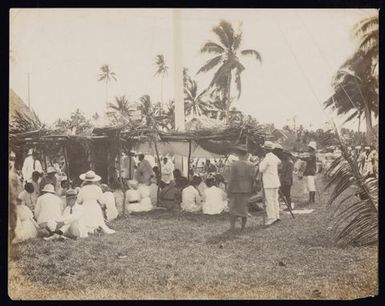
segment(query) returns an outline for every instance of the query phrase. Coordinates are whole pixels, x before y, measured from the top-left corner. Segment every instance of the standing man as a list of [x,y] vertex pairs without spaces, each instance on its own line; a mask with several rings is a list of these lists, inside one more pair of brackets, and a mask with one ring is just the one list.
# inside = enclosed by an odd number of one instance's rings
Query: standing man
[[294,203],[291,202],[291,189],[293,182],[293,178],[294,164],[291,158],[291,153],[288,151],[283,151],[281,155],[282,169],[281,167],[280,178],[280,182],[281,184],[280,189],[282,193],[282,194],[286,199],[288,205],[289,205],[290,209],[294,209]]
[[262,174],[262,179],[265,196],[266,211],[267,215],[267,219],[265,225],[270,225],[280,220],[279,215],[279,193],[280,181],[278,173],[278,168],[281,163],[280,159],[274,154],[273,155],[273,150],[277,148],[275,144],[269,141],[265,141],[265,143],[263,147],[266,153],[265,158],[260,162],[259,166],[259,170]]
[[304,157],[301,157],[302,160],[306,161],[306,164],[303,176],[305,180],[305,192],[309,192],[309,204],[314,203],[315,203],[315,196],[316,190],[315,186],[316,164],[316,143],[315,141],[311,141],[308,145],[308,155]]
[[143,184],[148,185],[150,184],[150,179],[153,174],[153,171],[151,166],[149,162],[145,159],[144,154],[139,154],[138,159],[139,159],[139,163],[135,174],[135,180],[137,180],[139,184]]
[[236,220],[239,216],[242,222],[241,227],[241,231],[243,231],[247,222],[248,208],[248,201],[252,193],[256,174],[253,164],[247,161],[248,156],[246,148],[241,147],[237,149],[239,160],[234,162],[231,166],[229,173],[228,189],[229,207],[231,231],[234,231]]
[[43,172],[41,164],[39,160],[36,151],[35,153],[31,147],[28,151],[27,156],[24,161],[22,169],[22,173],[24,181],[24,183],[29,182],[31,182],[32,178],[32,174],[34,171],[38,171],[39,173]]
[[163,160],[163,164],[161,170],[162,181],[167,182],[167,181],[171,181],[174,179],[173,174],[174,168],[174,164],[166,157],[164,157]]

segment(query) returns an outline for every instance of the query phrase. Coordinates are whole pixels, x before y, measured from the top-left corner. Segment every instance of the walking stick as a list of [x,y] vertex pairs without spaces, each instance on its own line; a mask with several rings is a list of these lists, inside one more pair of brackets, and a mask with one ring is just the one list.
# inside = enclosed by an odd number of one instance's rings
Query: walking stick
[[294,220],[295,218],[295,217],[292,211],[290,206],[287,201],[286,197],[282,194],[281,190],[279,188],[279,195],[284,201],[284,202],[288,209],[290,213],[293,218]]

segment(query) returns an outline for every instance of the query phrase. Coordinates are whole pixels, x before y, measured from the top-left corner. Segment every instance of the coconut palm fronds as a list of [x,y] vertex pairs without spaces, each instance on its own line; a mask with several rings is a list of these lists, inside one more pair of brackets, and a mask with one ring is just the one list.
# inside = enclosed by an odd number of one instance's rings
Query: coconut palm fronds
[[[378,214],[378,179],[373,177],[365,177],[360,173],[357,161],[352,159],[348,153],[346,147],[342,142],[337,130],[336,134],[341,146],[342,156],[334,161],[331,165],[326,174],[332,178],[324,188],[333,188],[329,203],[331,205],[338,203],[335,207],[334,218],[334,231],[336,235],[336,243],[343,245],[367,245],[377,242]],[[349,193],[345,197],[339,200],[344,192]]]

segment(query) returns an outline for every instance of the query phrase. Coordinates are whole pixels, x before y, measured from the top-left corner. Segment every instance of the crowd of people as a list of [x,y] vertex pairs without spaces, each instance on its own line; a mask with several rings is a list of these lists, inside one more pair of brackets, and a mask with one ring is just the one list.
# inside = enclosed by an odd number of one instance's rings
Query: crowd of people
[[[11,169],[10,176],[11,185],[17,192],[14,208],[16,218],[13,243],[42,235],[46,239],[84,238],[99,231],[109,234],[116,232],[107,224],[121,215],[150,211],[154,209],[180,210],[191,213],[200,213],[212,215],[228,212],[230,216],[230,230],[234,231],[237,218],[241,219],[241,231],[245,228],[252,196],[259,192],[264,200],[266,215],[265,225],[269,226],[280,221],[280,201],[285,201],[288,210],[294,209],[294,204],[291,200],[291,188],[293,184],[293,173],[304,181],[304,190],[309,196],[309,205],[315,203],[316,186],[315,179],[317,171],[316,144],[313,140],[307,145],[308,150],[298,158],[278,144],[266,140],[262,151],[255,156],[250,156],[245,147],[239,146],[234,152],[238,158],[227,167],[221,159],[217,164],[207,160],[199,172],[194,167],[190,167],[188,178],[182,175],[181,171],[175,167],[171,158],[163,157],[160,163],[152,167],[144,154],[138,154],[135,159],[133,154],[121,156],[121,181],[115,181],[109,186],[101,183],[101,177],[91,170],[78,176],[82,183],[78,187],[54,166],[48,166],[45,174],[33,149],[29,150],[21,171],[23,184],[18,184],[20,180]],[[356,156],[360,162],[363,158],[363,152]],[[370,153],[365,156],[365,161],[372,158]]]

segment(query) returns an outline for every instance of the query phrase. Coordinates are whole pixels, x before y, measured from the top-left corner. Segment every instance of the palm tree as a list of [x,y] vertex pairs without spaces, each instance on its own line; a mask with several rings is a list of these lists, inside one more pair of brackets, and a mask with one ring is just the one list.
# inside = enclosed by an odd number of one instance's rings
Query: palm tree
[[147,127],[151,128],[155,128],[154,109],[151,100],[150,96],[148,95],[144,95],[139,99],[140,103],[138,109],[141,113]]
[[128,118],[132,109],[130,106],[130,102],[129,101],[125,95],[121,95],[123,96],[115,96],[115,103],[109,103],[108,106],[111,109],[118,112],[120,114],[124,117]]
[[206,112],[209,108],[209,102],[207,99],[207,90],[205,90],[198,94],[198,89],[196,81],[192,80],[189,82],[187,82],[185,88],[184,86],[185,99],[184,97],[185,108],[185,112],[187,115],[191,114],[194,119],[196,116],[200,116]]
[[358,118],[360,127],[360,121],[363,116],[366,122],[367,135],[369,143],[376,142],[376,134],[373,130],[372,125],[372,115],[378,116],[379,108],[378,81],[378,16],[367,18],[357,24],[354,30],[359,43],[359,47],[352,57],[345,62],[336,73],[332,85],[334,92],[332,96],[324,103],[325,107],[335,109],[338,114],[346,115],[350,114],[346,121]]
[[257,61],[261,62],[262,60],[260,53],[253,49],[247,49],[240,51],[240,47],[242,40],[242,31],[239,29],[236,33],[234,30],[232,25],[227,21],[221,20],[218,26],[216,26],[212,29],[220,41],[218,42],[207,41],[201,49],[201,53],[213,53],[215,56],[209,60],[199,69],[198,73],[209,71],[220,65],[215,74],[209,86],[223,88],[225,91],[225,95],[227,103],[225,111],[226,113],[226,119],[228,119],[228,113],[231,103],[231,94],[232,74],[234,74],[234,80],[238,93],[237,99],[239,99],[241,92],[241,73],[245,68],[239,60],[239,54],[245,56],[250,55],[254,57]]
[[105,81],[106,87],[105,86],[106,100],[106,109],[108,109],[108,83],[112,80],[113,80],[117,81],[117,77],[115,72],[111,71],[109,65],[104,65],[100,67],[101,73],[99,73],[98,77],[98,81]]
[[156,55],[155,60],[155,65],[157,66],[157,70],[156,71],[155,76],[159,76],[161,79],[161,87],[160,102],[163,103],[163,82],[165,75],[167,75],[169,66],[168,68],[165,61],[164,55]]

